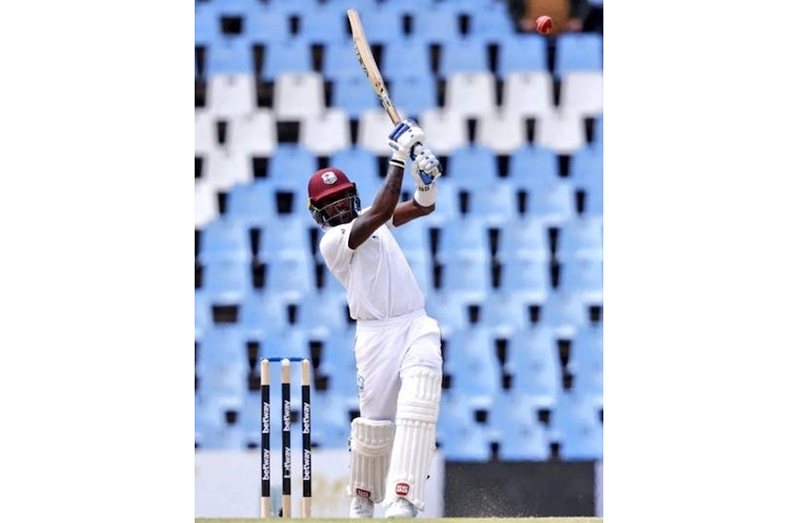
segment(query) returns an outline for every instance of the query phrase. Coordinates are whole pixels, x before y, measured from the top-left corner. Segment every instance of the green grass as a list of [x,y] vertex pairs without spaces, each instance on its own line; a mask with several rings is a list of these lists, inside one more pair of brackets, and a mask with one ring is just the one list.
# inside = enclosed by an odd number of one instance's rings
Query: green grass
[[[418,519],[418,521],[427,521],[431,523],[500,523],[523,522],[527,521],[537,523],[602,523],[604,518],[596,517],[540,517],[536,518],[453,518],[431,519]],[[256,518],[195,518],[195,523],[262,523],[264,519]],[[314,523],[342,523],[350,520],[345,518],[335,519],[327,518],[323,519],[311,518]]]

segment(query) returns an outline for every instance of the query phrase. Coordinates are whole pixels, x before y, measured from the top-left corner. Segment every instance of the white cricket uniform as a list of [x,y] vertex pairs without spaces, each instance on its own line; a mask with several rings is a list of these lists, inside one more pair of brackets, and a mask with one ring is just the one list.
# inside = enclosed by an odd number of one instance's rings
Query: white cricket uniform
[[375,420],[394,420],[400,384],[400,375],[412,367],[421,366],[432,369],[438,376],[442,375],[441,334],[438,322],[427,316],[424,307],[424,296],[400,247],[391,233],[391,221],[380,227],[362,244],[353,250],[347,245],[353,222],[326,229],[320,241],[320,250],[327,266],[346,290],[350,315],[356,322],[355,358],[357,367],[359,398],[361,416]]

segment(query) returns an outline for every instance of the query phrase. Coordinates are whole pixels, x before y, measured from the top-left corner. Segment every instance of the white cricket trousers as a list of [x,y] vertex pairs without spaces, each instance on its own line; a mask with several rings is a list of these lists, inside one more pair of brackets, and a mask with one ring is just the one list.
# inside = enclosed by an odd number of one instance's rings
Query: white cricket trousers
[[400,377],[405,371],[418,366],[432,369],[438,376],[442,376],[441,331],[437,321],[427,316],[425,310],[421,309],[402,316],[385,320],[358,321],[356,326],[355,355],[357,370],[360,416],[374,420],[394,420],[397,408],[397,400],[401,382]]

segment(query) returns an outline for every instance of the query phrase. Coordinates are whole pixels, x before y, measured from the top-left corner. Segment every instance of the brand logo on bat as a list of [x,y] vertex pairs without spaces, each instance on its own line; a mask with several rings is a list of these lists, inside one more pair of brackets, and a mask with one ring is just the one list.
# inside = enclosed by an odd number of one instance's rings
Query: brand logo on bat
[[325,184],[331,185],[334,184],[337,180],[337,176],[331,171],[326,171],[328,172],[324,172],[321,176],[322,180]]
[[396,488],[396,494],[400,496],[407,496],[410,488],[408,484],[403,482],[401,483],[397,483]]
[[358,497],[366,498],[370,498],[371,496],[371,492],[367,490],[359,488],[356,488],[355,492]]

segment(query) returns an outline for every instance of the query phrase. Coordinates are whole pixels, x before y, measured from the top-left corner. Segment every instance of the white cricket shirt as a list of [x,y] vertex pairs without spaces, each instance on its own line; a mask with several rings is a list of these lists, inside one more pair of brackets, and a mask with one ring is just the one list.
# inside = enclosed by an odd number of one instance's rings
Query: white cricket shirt
[[390,230],[393,226],[382,225],[366,240],[354,250],[347,245],[353,222],[333,227],[325,231],[320,241],[320,251],[327,266],[336,278],[346,289],[350,315],[355,320],[382,320],[399,316],[423,309],[425,304],[423,294],[416,281],[409,264]]

